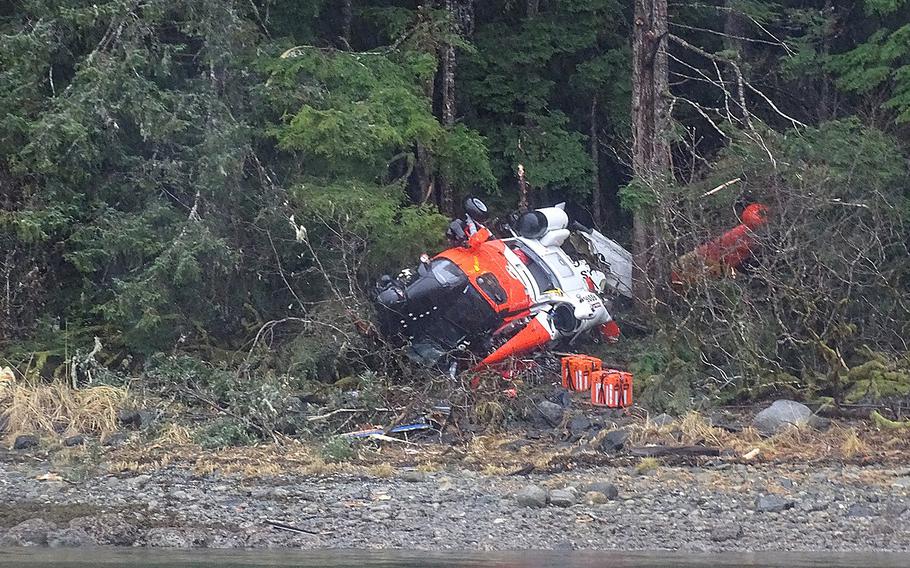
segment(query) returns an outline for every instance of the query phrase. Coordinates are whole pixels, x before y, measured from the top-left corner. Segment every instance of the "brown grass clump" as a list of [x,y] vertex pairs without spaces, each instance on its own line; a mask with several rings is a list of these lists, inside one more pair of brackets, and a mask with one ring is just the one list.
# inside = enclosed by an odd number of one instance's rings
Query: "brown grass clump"
[[13,435],[24,433],[35,434],[68,434],[82,433],[105,434],[117,429],[117,413],[130,398],[126,389],[108,386],[98,386],[81,389],[74,389],[68,385],[58,381],[50,383],[33,383],[11,380],[7,377],[0,381],[0,422],[6,423],[6,434]]
[[657,458],[647,457],[641,459],[635,466],[635,473],[639,475],[643,475],[651,473],[657,470],[660,466],[660,462]]
[[842,454],[845,458],[852,459],[867,455],[871,452],[867,443],[859,437],[857,432],[854,428],[850,428],[844,431],[843,438],[840,448]]

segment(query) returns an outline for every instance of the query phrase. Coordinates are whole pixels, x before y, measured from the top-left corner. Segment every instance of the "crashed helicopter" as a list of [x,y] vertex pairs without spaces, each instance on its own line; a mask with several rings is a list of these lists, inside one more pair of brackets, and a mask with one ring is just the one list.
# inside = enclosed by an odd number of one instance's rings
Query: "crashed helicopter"
[[575,223],[571,227],[563,204],[537,209],[520,215],[504,228],[505,237],[497,238],[484,224],[488,216],[486,205],[474,197],[465,201],[465,218],[452,221],[447,234],[453,246],[431,258],[424,254],[417,269],[404,269],[394,278],[386,274],[378,281],[375,300],[383,333],[407,340],[411,357],[423,363],[453,370],[463,361],[470,361],[474,370],[502,362],[509,357],[526,354],[561,340],[572,342],[585,333],[609,340],[618,339],[619,329],[609,312],[615,299],[632,296],[632,256],[626,249],[597,231]]
[[[598,231],[574,222],[571,226],[563,204],[537,209],[515,217],[499,231],[506,236],[498,239],[484,224],[488,217],[487,207],[476,197],[465,200],[465,218],[452,221],[446,234],[453,246],[431,258],[423,254],[418,268],[402,270],[396,277],[384,276],[377,282],[375,299],[382,331],[388,336],[406,340],[411,358],[453,372],[464,362],[475,370],[505,361],[512,356],[521,356],[565,340],[571,344],[585,333],[606,341],[617,341],[620,331],[610,312],[623,298],[632,298],[633,259],[630,252]],[[752,256],[758,246],[757,231],[768,222],[768,207],[754,202],[741,211],[740,224],[680,257],[671,275],[671,285],[680,290],[702,275],[717,277],[735,274],[735,269]]]

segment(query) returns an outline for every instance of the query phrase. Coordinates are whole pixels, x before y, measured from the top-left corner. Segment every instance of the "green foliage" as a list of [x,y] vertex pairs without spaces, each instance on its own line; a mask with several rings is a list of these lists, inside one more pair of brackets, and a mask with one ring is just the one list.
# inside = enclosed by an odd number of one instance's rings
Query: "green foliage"
[[[292,195],[301,213],[301,223],[320,240],[333,238],[335,229],[341,228],[348,234],[348,238],[360,243],[356,251],[360,256],[356,261],[368,274],[399,269],[403,265],[412,265],[421,253],[438,249],[443,243],[447,219],[430,207],[407,206],[401,190],[395,186],[380,186],[351,180],[348,184],[339,183],[327,186],[305,183],[294,188]],[[325,251],[330,256],[339,252]]]
[[330,463],[345,462],[352,460],[356,456],[356,452],[349,438],[339,436],[335,436],[328,439],[321,447],[321,456],[323,460]]
[[193,432],[193,441],[207,449],[219,449],[230,447],[251,445],[257,442],[258,438],[250,433],[248,427],[235,419],[227,418],[219,418]]
[[657,203],[657,194],[656,189],[649,184],[637,178],[635,178],[619,190],[619,194],[621,206],[626,210],[630,212],[639,212],[646,211],[654,207]]

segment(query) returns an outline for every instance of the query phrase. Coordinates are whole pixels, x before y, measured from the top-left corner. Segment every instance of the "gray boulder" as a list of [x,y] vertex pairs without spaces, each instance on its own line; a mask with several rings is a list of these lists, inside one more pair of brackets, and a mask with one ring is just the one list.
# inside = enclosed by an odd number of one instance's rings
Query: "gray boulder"
[[5,546],[46,546],[48,542],[48,533],[56,528],[56,525],[45,521],[39,518],[24,521],[9,529],[6,534],[0,537],[0,547]]
[[82,434],[77,434],[72,436],[66,437],[63,442],[65,447],[70,447],[81,446],[85,444],[85,438]]
[[548,497],[548,493],[546,489],[540,487],[535,485],[530,485],[518,491],[515,495],[516,502],[523,507],[538,508],[546,507]]
[[568,427],[571,432],[575,434],[582,433],[588,430],[592,427],[592,423],[590,419],[583,415],[577,415],[570,420]]
[[599,505],[607,503],[610,499],[604,493],[597,491],[587,491],[584,496],[584,502],[588,504]]
[[564,413],[564,408],[557,404],[547,400],[543,400],[537,404],[537,409],[543,417],[551,426],[558,426],[562,421]]
[[608,453],[616,452],[622,449],[630,436],[630,432],[624,429],[610,431],[602,440],[600,446],[601,451]]
[[134,544],[140,535],[140,529],[126,521],[122,516],[114,513],[108,513],[95,516],[73,518],[69,523],[69,528],[89,534],[93,541],[103,545],[130,546]]
[[20,435],[15,438],[13,445],[13,450],[22,450],[37,447],[39,443],[39,437],[32,435]]
[[674,418],[665,413],[663,413],[649,420],[651,424],[658,427],[662,427],[670,425],[676,422]]
[[615,500],[618,496],[618,489],[614,484],[607,482],[595,482],[582,487],[583,492],[595,492],[603,494],[610,500]]
[[549,492],[549,501],[552,505],[565,508],[574,505],[576,502],[577,497],[575,492],[567,489],[554,489]]
[[69,548],[91,546],[97,544],[93,538],[82,529],[67,528],[55,531],[52,531],[47,534],[47,545],[52,548]]
[[765,513],[780,512],[793,508],[795,503],[775,495],[761,495],[756,499],[755,506],[756,511]]
[[426,480],[426,475],[424,472],[417,470],[406,470],[400,473],[400,479],[405,482],[414,483],[422,482]]
[[758,413],[753,420],[752,424],[762,435],[771,436],[791,427],[801,427],[808,424],[813,414],[807,406],[791,400],[777,400],[769,407]]

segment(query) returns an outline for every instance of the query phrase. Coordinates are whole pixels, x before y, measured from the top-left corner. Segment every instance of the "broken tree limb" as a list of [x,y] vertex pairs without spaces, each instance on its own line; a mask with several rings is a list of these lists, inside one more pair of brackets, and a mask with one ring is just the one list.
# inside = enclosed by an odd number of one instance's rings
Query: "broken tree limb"
[[716,193],[732,185],[741,181],[741,178],[737,177],[737,178],[733,179],[722,184],[706,192],[700,196],[702,198],[707,197]]

